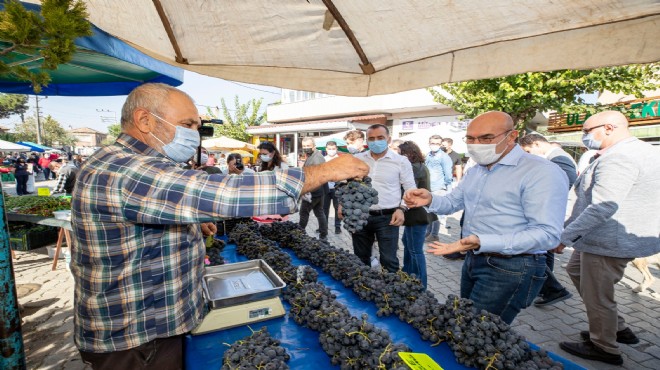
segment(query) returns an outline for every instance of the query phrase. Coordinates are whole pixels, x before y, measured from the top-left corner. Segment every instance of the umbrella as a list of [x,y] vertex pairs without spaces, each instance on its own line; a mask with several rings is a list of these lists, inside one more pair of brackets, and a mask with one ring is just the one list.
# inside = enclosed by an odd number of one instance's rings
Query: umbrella
[[239,154],[243,157],[248,157],[252,158],[253,156],[252,154],[244,150],[232,150],[231,153],[235,154]]
[[[43,88],[39,95],[88,96],[126,95],[137,86],[147,82],[160,82],[175,86],[181,85],[183,78],[183,70],[154,59],[92,25],[93,36],[76,38],[77,51],[70,62],[59,65],[55,71],[47,71],[52,78],[48,86]],[[33,53],[14,51],[0,57],[4,62],[23,65],[33,70],[39,70],[41,62],[39,56],[40,50],[36,49]],[[12,75],[0,75],[0,92],[20,94],[35,94],[30,82],[18,80]],[[34,4],[22,3],[27,10],[38,12],[40,7]],[[0,47],[4,49],[9,44],[0,40]],[[0,8],[4,8],[4,1],[0,0]]]
[[424,130],[418,131],[412,134],[398,138],[405,141],[413,141],[418,145],[423,152],[427,152],[430,150],[428,146],[429,137],[433,135],[439,135],[444,138],[451,138],[453,141],[452,150],[461,153],[467,153],[467,148],[466,143],[463,141],[466,133],[465,130],[444,127],[440,128],[436,128],[431,130]]
[[328,136],[324,137],[315,138],[315,144],[317,149],[321,150],[325,150],[328,141],[334,141],[337,145],[339,151],[348,152],[347,148],[346,147],[347,143],[343,139],[335,137]]
[[229,150],[237,149],[248,150],[254,150],[257,148],[253,145],[248,143],[224,136],[219,137],[205,140],[202,141],[202,147],[203,147],[210,151]]
[[23,141],[19,142],[18,143],[18,144],[29,147],[31,151],[38,152],[43,152],[53,150],[55,149],[46,146],[27,141],[23,142]]
[[28,151],[32,151],[31,147],[10,142],[4,140],[0,140],[0,151],[24,152]]
[[265,0],[218,2],[205,0],[101,1],[83,0],[87,5],[91,21],[105,31],[134,45],[146,54],[176,66],[207,75],[238,81],[339,95],[366,96],[404,91],[446,82],[489,78],[527,72],[563,69],[589,69],[603,66],[660,61],[657,37],[660,33],[660,3],[656,0],[582,0],[560,1],[530,0],[524,2],[505,0],[444,1],[426,0],[283,0],[279,1]]

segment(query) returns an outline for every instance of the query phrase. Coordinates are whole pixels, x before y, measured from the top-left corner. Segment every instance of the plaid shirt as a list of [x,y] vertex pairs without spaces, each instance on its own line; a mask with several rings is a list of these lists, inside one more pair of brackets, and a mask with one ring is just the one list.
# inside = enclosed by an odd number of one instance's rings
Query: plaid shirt
[[110,352],[130,349],[160,337],[168,337],[188,332],[196,326],[202,317],[203,303],[201,285],[203,270],[204,246],[200,223],[216,220],[223,217],[242,217],[266,214],[286,214],[294,212],[305,177],[300,169],[236,176],[210,175],[202,171],[184,170],[147,145],[123,133],[115,143],[96,152],[80,169],[72,200],[72,222],[76,243],[73,251],[72,270],[75,277],[74,309],[75,341],[80,350],[91,352]]

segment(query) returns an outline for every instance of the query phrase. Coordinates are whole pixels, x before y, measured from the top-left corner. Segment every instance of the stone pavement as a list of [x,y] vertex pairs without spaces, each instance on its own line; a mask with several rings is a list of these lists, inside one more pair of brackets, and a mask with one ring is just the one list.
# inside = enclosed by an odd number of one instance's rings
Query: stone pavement
[[[582,359],[569,355],[558,348],[558,342],[579,340],[579,331],[587,328],[585,311],[580,299],[562,267],[569,257],[569,253],[559,256],[556,271],[558,278],[575,296],[571,299],[543,309],[531,307],[523,311],[513,323],[513,328],[541,347],[558,354],[590,369],[660,369],[660,280],[656,281],[649,290],[640,294],[633,293],[631,289],[641,280],[641,275],[631,264],[626,270],[624,279],[618,284],[616,294],[620,312],[632,329],[641,339],[640,343],[632,346],[622,345],[624,365],[620,367]],[[51,271],[52,259],[47,257],[45,248],[26,252],[17,252],[14,262],[16,281],[19,286],[19,302],[24,305],[23,329],[28,369],[88,369],[81,361],[72,339],[73,328],[72,309],[73,281],[61,259],[56,271]],[[427,256],[429,289],[443,302],[448,293],[458,293],[462,261],[451,261],[435,256]],[[449,229],[443,229],[442,240],[447,241],[457,240],[459,231],[458,218],[456,214],[448,218]],[[329,239],[334,246],[351,249],[351,238],[345,230],[340,235],[335,235],[332,228]],[[315,218],[312,214],[307,230],[313,236],[317,226]],[[659,271],[652,267],[651,271],[656,277],[660,277]],[[290,220],[297,221],[297,215],[292,215]]]

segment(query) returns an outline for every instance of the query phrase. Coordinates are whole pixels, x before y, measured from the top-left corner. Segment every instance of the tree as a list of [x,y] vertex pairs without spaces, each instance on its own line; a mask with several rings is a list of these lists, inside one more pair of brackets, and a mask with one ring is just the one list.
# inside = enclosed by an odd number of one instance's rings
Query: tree
[[50,76],[47,71],[56,69],[59,64],[67,63],[71,60],[76,49],[74,41],[78,37],[92,35],[91,27],[87,19],[86,5],[81,0],[42,0],[40,14],[26,10],[17,0],[10,0],[4,3],[4,10],[0,11],[0,39],[5,45],[0,52],[0,56],[7,56],[14,51],[18,54],[37,55],[41,58],[41,66],[38,71],[34,71],[20,63],[13,63],[22,59],[0,61],[0,75],[11,75],[20,80],[31,82],[35,92],[40,93],[41,87],[50,83]]
[[[49,115],[42,120],[42,126],[43,134],[42,141],[43,145],[50,146],[55,145],[59,147],[73,145],[77,140],[65,130],[58,121]],[[36,117],[33,116],[26,118],[25,122],[16,125],[15,130],[15,136],[17,141],[29,141],[36,142]]]
[[632,94],[641,98],[643,91],[656,90],[660,79],[660,63],[601,68],[593,70],[564,70],[548,72],[533,72],[497,78],[444,84],[438,86],[445,90],[447,94],[433,88],[429,89],[435,101],[446,105],[470,118],[491,110],[499,110],[509,113],[513,118],[517,129],[521,130],[528,121],[532,119],[537,112],[555,110],[561,113],[593,113],[604,108],[600,105],[586,105],[580,94],[600,92],[607,90],[616,93]]
[[0,119],[4,119],[17,114],[21,116],[21,121],[24,121],[24,116],[25,112],[29,109],[28,99],[28,95],[8,94],[0,94]]
[[[253,99],[242,105],[237,94],[234,99],[235,107],[233,115],[227,107],[223,97],[221,100],[221,105],[223,116],[224,124],[215,128],[215,137],[222,136],[230,137],[238,140],[245,141],[249,140],[251,135],[246,132],[247,126],[257,126],[265,121],[265,116],[259,112],[263,99]],[[216,118],[221,118],[212,112],[210,108],[207,108],[208,114]]]
[[113,124],[108,126],[108,136],[103,140],[102,145],[108,145],[113,144],[121,133],[121,124]]

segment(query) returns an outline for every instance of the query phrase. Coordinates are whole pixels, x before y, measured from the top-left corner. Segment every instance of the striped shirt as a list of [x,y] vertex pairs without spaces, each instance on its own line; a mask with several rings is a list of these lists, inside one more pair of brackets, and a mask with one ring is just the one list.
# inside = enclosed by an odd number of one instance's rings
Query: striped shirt
[[72,199],[72,224],[76,242],[73,252],[72,269],[75,279],[74,306],[75,341],[79,349],[89,352],[112,352],[133,348],[157,338],[173,336],[188,332],[197,325],[202,316],[203,303],[201,285],[203,270],[204,246],[200,223],[231,217],[242,217],[264,214],[288,214],[294,212],[304,181],[301,169],[280,170],[256,174],[227,176],[218,174],[210,175],[202,171],[185,170],[147,145],[123,133],[115,143],[94,153],[80,170]]

